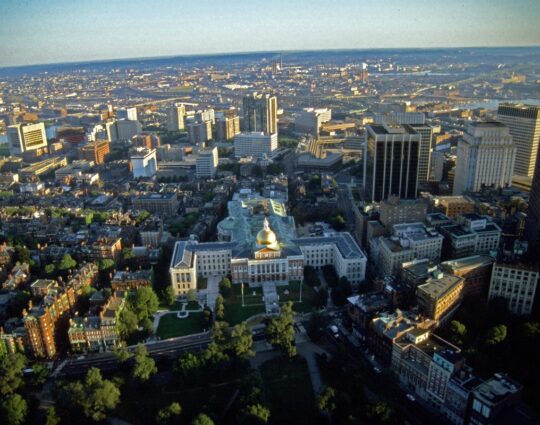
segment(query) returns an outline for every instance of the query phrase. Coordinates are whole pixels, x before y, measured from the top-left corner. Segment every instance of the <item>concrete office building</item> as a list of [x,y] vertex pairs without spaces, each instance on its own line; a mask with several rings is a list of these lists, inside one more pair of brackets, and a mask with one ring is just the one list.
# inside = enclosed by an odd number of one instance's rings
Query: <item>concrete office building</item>
[[261,132],[267,135],[277,133],[277,98],[268,94],[263,94],[255,92],[243,98],[243,132]]
[[533,177],[539,147],[540,135],[540,106],[525,105],[521,104],[503,103],[499,105],[497,113],[497,120],[507,126],[516,148],[516,156],[514,170],[515,175]]
[[528,248],[531,253],[536,256],[540,255],[540,161],[537,161],[536,164],[529,197],[529,205],[525,230],[525,236],[528,242]]
[[503,298],[507,303],[508,310],[514,314],[521,315],[531,315],[533,308],[535,295],[540,274],[537,265],[528,265],[517,263],[494,263],[492,272],[488,298]]
[[194,145],[204,143],[212,139],[212,126],[211,121],[207,120],[208,121],[196,122],[192,122],[187,125],[189,142]]
[[174,104],[168,109],[167,118],[167,130],[172,132],[173,131],[180,131],[184,130],[185,126],[185,122],[184,121],[186,114],[185,106],[182,104]]
[[307,133],[317,137],[322,124],[331,120],[331,109],[327,108],[321,108],[317,109],[313,108],[305,108],[295,119],[295,131],[299,133]]
[[384,125],[382,124],[395,125],[411,124],[424,125],[425,123],[425,114],[421,112],[397,112],[391,111],[385,114],[375,114],[373,117],[373,124]]
[[172,192],[167,192],[165,193],[154,193],[138,196],[133,198],[132,201],[133,208],[137,210],[144,210],[157,215],[170,217],[175,215],[178,213],[179,201],[176,193]]
[[366,150],[364,158],[364,179],[365,199],[369,202],[379,202],[393,195],[403,198],[417,198],[419,154],[421,135],[408,126],[368,125],[366,129]]
[[104,164],[106,156],[110,153],[110,144],[108,140],[98,140],[88,143],[79,149],[79,157],[88,161],[92,161],[96,164]]
[[461,195],[466,192],[479,192],[483,187],[504,188],[511,186],[516,153],[516,149],[508,128],[503,124],[496,122],[477,122],[469,125],[467,132],[458,142],[457,161],[453,191],[453,195]]
[[130,164],[133,176],[133,178],[149,178],[155,175],[157,169],[156,150],[154,149],[136,148],[130,152]]
[[377,256],[371,251],[371,258],[375,260],[379,275],[386,276],[399,273],[403,263],[411,261],[415,259],[428,259],[436,263],[440,261],[443,239],[442,235],[420,223],[406,223],[404,224],[394,225],[393,237],[382,237],[378,239],[378,246],[375,251],[378,249],[378,261],[375,259]]
[[142,127],[140,121],[134,120],[122,119],[124,120],[117,120],[116,122],[117,136],[119,140],[125,140],[123,141],[129,140],[138,134],[142,132]]
[[8,147],[9,149],[10,155],[19,156],[26,152],[47,148],[47,138],[44,123],[39,123],[35,124],[18,124],[9,126],[7,130]]
[[427,211],[427,203],[422,201],[400,199],[396,196],[391,196],[386,200],[381,202],[379,206],[380,221],[384,224],[388,232],[392,232],[393,226],[402,223],[411,223],[424,221]]
[[251,156],[255,158],[263,158],[264,155],[271,156],[272,152],[278,148],[278,138],[277,133],[270,134],[266,134],[262,132],[251,132],[249,133],[240,133],[235,136],[234,143],[235,157]]
[[433,277],[429,277],[425,283],[417,287],[416,293],[419,307],[429,318],[437,321],[444,322],[459,305],[463,298],[464,279],[450,274],[445,274],[439,270]]
[[218,153],[218,148],[216,147],[210,148],[200,149],[196,161],[196,176],[200,178],[208,177],[213,178],[217,171],[217,167],[219,162]]
[[116,118],[119,120],[125,120],[136,121],[138,120],[137,111],[136,107],[132,107],[128,108],[120,108],[116,110]]
[[428,182],[431,163],[431,149],[433,130],[431,126],[420,124],[409,124],[410,127],[421,136],[419,148],[418,161],[418,184],[423,185]]

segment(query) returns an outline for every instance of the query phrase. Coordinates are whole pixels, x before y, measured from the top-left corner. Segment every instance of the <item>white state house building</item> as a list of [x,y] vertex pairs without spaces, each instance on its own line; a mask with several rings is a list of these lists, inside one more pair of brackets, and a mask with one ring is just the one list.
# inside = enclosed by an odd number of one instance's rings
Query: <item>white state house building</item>
[[367,258],[349,232],[338,232],[318,237],[296,237],[294,219],[286,214],[285,206],[280,201],[249,194],[243,198],[237,194],[228,204],[229,216],[218,224],[217,230],[219,242],[200,243],[190,240],[176,242],[170,265],[170,273],[173,289],[177,295],[184,294],[191,289],[197,289],[197,277],[230,276],[233,284],[245,283],[252,287],[260,287],[266,282],[271,282],[277,285],[286,285],[291,281],[302,280],[304,267],[308,265],[318,268],[329,264],[334,266],[338,275],[347,277],[352,286],[356,287],[364,281],[365,277]]

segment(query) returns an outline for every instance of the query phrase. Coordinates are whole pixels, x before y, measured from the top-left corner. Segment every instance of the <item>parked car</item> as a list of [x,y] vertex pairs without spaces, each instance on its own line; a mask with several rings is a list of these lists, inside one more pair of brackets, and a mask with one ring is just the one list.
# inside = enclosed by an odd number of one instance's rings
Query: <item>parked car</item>
[[378,367],[374,367],[373,369],[375,373],[380,374],[382,373],[382,370]]
[[407,393],[406,396],[406,398],[412,402],[415,402],[416,400],[416,398],[414,397],[415,396],[409,393]]

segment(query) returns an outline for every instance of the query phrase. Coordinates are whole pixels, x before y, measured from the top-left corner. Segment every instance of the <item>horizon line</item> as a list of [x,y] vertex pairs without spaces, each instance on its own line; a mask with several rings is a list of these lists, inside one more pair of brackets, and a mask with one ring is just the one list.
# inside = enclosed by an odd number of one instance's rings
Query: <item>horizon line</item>
[[426,51],[433,50],[448,50],[471,49],[500,49],[507,48],[511,49],[528,48],[540,48],[540,44],[533,44],[529,45],[510,45],[488,46],[465,46],[443,47],[392,47],[350,48],[320,49],[301,49],[279,50],[243,51],[216,52],[212,53],[197,53],[134,57],[124,57],[101,59],[94,59],[52,62],[46,63],[36,63],[0,66],[0,70],[11,70],[32,67],[46,66],[73,65],[79,64],[83,65],[97,63],[104,63],[118,61],[128,61],[139,60],[148,61],[162,59],[205,57],[213,57],[233,55],[268,54],[280,54],[310,52],[354,52],[384,50],[422,50]]

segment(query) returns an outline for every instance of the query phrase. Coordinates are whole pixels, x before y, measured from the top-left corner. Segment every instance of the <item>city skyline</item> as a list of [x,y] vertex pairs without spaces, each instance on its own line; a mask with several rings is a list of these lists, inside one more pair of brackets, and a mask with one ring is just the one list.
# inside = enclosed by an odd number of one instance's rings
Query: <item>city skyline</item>
[[[9,0],[4,5],[5,24],[0,29],[0,38],[4,41],[0,50],[0,67],[70,62],[186,55],[222,54],[241,52],[324,50],[391,48],[417,48],[535,46],[540,43],[540,34],[535,24],[540,16],[540,6],[536,1],[522,0],[513,3],[480,1],[470,5],[445,3],[438,1],[429,5],[421,0],[405,3],[394,0],[381,3],[370,1],[360,4],[347,0],[336,5],[315,1],[304,0],[290,4],[279,1],[270,7],[258,1],[252,2],[241,1],[227,6],[214,1],[199,2],[180,6],[167,0],[157,7],[138,1],[119,1],[112,4],[100,1],[71,4],[63,0],[55,0],[48,2],[30,1],[23,4]],[[63,18],[59,26],[58,15]],[[40,19],[29,19],[32,15]]]

